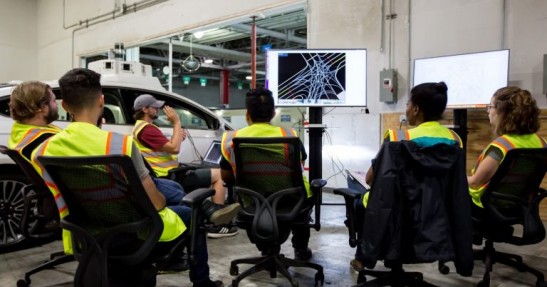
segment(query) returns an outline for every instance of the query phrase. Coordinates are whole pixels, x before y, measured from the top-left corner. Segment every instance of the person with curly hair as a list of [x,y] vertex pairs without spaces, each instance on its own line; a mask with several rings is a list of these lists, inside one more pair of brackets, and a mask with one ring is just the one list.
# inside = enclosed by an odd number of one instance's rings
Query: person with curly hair
[[471,197],[474,204],[474,211],[481,212],[483,207],[481,201],[481,197],[500,164],[509,150],[517,148],[541,148],[547,146],[547,141],[537,134],[540,126],[539,119],[540,111],[535,100],[532,96],[529,91],[521,89],[515,86],[509,86],[497,90],[492,97],[489,105],[487,105],[487,110],[490,123],[492,125],[494,134],[498,136],[486,147],[480,155],[475,166],[468,177],[469,188]]

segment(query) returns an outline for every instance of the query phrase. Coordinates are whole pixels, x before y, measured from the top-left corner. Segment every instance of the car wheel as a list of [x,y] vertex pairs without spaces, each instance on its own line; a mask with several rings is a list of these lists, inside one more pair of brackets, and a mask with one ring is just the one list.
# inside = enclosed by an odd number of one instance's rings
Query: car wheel
[[24,241],[25,237],[21,233],[20,229],[24,208],[24,198],[23,187],[28,184],[28,180],[23,174],[9,174],[5,173],[0,175],[0,249],[18,244]]

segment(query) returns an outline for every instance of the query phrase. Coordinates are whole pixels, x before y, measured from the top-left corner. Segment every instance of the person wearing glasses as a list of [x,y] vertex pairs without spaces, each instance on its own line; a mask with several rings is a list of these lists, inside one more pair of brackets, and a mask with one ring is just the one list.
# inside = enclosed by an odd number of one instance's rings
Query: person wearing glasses
[[480,155],[475,166],[468,177],[468,182],[471,196],[473,203],[473,214],[481,215],[483,206],[481,202],[481,197],[487,187],[490,180],[503,160],[508,151],[515,148],[542,148],[547,146],[546,140],[537,134],[540,126],[539,117],[540,111],[535,100],[532,96],[529,91],[521,89],[515,86],[509,86],[497,90],[492,97],[490,103],[487,107],[488,117],[494,133],[498,137],[491,141],[486,147]]

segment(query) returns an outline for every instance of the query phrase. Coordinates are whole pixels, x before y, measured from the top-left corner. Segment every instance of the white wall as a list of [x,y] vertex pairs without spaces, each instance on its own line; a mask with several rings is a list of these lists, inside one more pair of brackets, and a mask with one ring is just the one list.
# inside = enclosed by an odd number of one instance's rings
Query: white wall
[[0,0],[0,82],[6,82],[10,80],[27,80],[38,78],[37,67],[37,44],[36,0]]

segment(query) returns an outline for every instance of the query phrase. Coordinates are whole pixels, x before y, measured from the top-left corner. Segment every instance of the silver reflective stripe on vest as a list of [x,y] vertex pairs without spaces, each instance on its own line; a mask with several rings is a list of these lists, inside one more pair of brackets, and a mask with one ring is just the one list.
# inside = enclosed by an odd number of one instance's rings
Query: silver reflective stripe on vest
[[123,151],[125,146],[124,145],[125,140],[126,136],[121,134],[115,133],[110,132],[110,141],[108,145],[111,149],[106,151],[106,155],[113,154],[117,154],[124,155]]
[[501,145],[507,151],[513,148],[511,144],[507,139],[503,137],[499,137],[499,138],[495,140],[496,143]]
[[408,140],[406,131],[404,130],[395,130],[396,139],[397,141]]
[[36,135],[42,131],[38,129],[32,129],[23,139],[15,148],[15,150],[19,150],[26,146],[26,145],[30,143],[31,139],[33,139],[35,135]]

